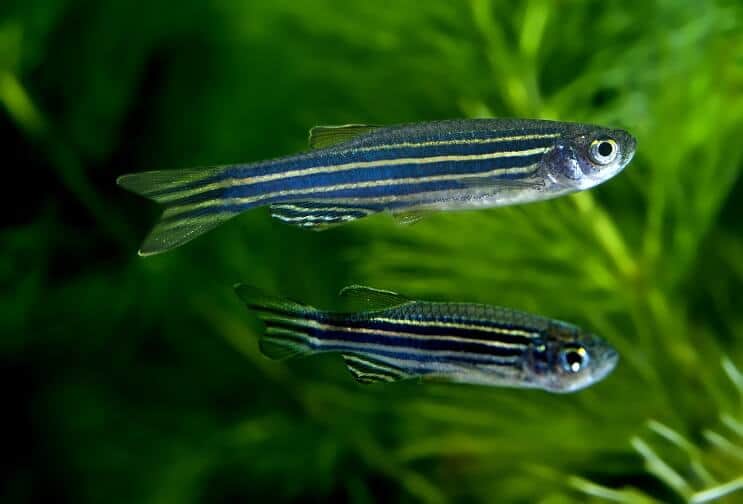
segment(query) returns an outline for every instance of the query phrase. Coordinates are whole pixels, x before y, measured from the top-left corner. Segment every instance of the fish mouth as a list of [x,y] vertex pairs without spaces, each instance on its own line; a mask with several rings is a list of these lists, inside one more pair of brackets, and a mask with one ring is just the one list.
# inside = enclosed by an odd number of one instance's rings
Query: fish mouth
[[619,361],[619,354],[612,348],[607,348],[600,353],[598,359],[601,364],[592,375],[592,378],[594,383],[602,380],[612,372],[616,367]]
[[625,155],[623,161],[622,166],[624,167],[628,165],[633,159],[635,155],[637,146],[637,141],[635,137],[631,135],[627,134],[627,146]]
[[623,170],[632,160],[635,156],[635,152],[637,152],[637,139],[632,135],[626,131],[622,130],[615,130],[614,136],[618,139],[622,146],[621,159],[620,167],[619,171]]

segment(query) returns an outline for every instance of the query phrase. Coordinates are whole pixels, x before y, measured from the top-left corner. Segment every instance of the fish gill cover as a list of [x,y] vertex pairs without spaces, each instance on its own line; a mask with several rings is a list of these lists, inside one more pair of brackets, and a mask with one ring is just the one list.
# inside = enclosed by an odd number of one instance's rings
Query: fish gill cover
[[[17,198],[3,198],[0,323],[5,429],[3,500],[134,501],[289,500],[532,502],[699,502],[740,499],[743,469],[743,314],[743,237],[741,233],[743,141],[743,8],[739,2],[600,2],[400,1],[384,7],[366,1],[264,2],[79,2],[4,2],[0,8],[0,91],[4,186]],[[638,152],[627,171],[591,192],[527,206],[431,216],[414,225],[401,226],[381,214],[319,235],[282,225],[262,210],[251,211],[182,249],[143,261],[133,253],[159,210],[112,184],[119,174],[270,158],[304,149],[308,129],[315,124],[389,124],[446,118],[511,116],[577,121],[627,129],[638,139]],[[606,339],[623,357],[608,379],[574,395],[434,384],[357,385],[333,355],[279,364],[259,355],[258,331],[229,287],[238,280],[328,309],[342,309],[335,295],[342,286],[360,282],[430,300],[458,300],[503,305],[575,322]]]

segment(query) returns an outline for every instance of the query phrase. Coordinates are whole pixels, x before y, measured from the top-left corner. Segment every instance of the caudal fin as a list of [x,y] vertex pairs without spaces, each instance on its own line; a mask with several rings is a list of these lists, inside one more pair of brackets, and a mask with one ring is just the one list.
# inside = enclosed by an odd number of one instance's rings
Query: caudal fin
[[215,168],[160,171],[154,171],[124,175],[117,179],[117,184],[130,191],[149,198],[166,206],[160,220],[152,230],[141,246],[139,254],[143,256],[157,254],[182,245],[240,213],[238,208],[224,206],[224,193],[231,185],[224,166]]
[[249,309],[253,310],[264,323],[266,331],[259,341],[260,348],[263,354],[270,358],[280,360],[302,355],[307,355],[313,352],[314,323],[317,310],[313,307],[269,295],[257,288],[237,283],[234,287],[237,294]]

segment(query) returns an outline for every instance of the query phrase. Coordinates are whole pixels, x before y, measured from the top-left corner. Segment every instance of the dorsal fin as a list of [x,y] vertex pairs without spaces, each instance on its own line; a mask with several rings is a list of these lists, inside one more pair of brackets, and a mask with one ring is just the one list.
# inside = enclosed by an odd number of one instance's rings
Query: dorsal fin
[[359,285],[351,285],[342,289],[338,295],[352,301],[359,309],[366,311],[373,311],[391,308],[412,302],[412,300],[406,297],[392,291],[377,289]]
[[359,124],[346,124],[348,125],[326,126],[316,126],[310,129],[309,136],[309,144],[311,148],[319,149],[336,145],[349,141],[357,136],[368,133],[380,127],[379,126]]

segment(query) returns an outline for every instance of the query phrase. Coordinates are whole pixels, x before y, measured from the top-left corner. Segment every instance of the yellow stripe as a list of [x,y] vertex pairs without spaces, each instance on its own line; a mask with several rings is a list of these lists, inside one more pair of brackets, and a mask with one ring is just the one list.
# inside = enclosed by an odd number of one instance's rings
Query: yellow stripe
[[236,198],[218,198],[190,204],[167,208],[163,215],[168,217],[198,209],[218,205],[244,205],[271,198],[298,195],[316,194],[346,189],[356,189],[394,185],[400,185],[441,181],[474,179],[497,175],[510,174],[529,174],[538,167],[537,163],[523,167],[513,168],[500,168],[484,172],[451,174],[431,176],[411,177],[368,181],[299,189],[282,190],[250,197]]
[[[292,323],[304,327],[323,330],[333,330],[342,332],[378,335],[393,337],[403,337],[415,340],[428,340],[432,339],[462,343],[474,343],[495,348],[507,348],[514,349],[525,348],[526,344],[499,342],[495,341],[460,337],[443,334],[437,335],[424,335],[402,331],[395,331],[328,324],[308,319],[298,319],[272,314],[266,320]],[[423,323],[419,321],[390,319],[375,317],[369,320],[395,323],[403,325],[407,324],[414,325],[427,325],[435,327],[444,327],[461,328],[485,332],[524,336],[528,338],[538,337],[538,333],[526,331],[498,329],[493,327],[486,327],[474,325],[467,325],[448,323],[427,322]]]
[[[459,355],[467,357],[473,357],[490,358],[503,361],[508,360],[516,361],[520,359],[519,355],[507,356],[490,355],[486,353],[466,352],[453,349],[447,350],[430,350],[404,346],[391,346],[383,344],[359,342],[304,335],[307,343],[316,351],[323,351],[323,346],[343,346],[347,348],[344,352],[364,351],[369,354],[373,354],[375,350],[389,351],[393,348],[405,348],[404,352],[411,355],[423,356],[428,355],[442,356],[451,355]],[[297,324],[301,327],[306,327],[324,329],[329,328],[351,333],[358,332],[360,328],[352,328],[340,326],[332,326],[306,319],[295,319],[276,316],[272,314],[270,318],[265,319],[267,323],[272,320],[289,322]],[[269,327],[266,332],[283,332],[289,334],[301,334],[287,329],[276,327]],[[466,339],[463,341],[484,344],[496,342],[484,340],[474,340]],[[514,348],[513,344],[496,344],[489,346]],[[393,336],[407,335],[408,333],[393,332]],[[383,332],[367,329],[366,331],[376,334]],[[524,348],[526,345],[515,345],[515,348]],[[379,358],[389,362],[389,358],[380,356]],[[420,339],[431,339],[433,336],[427,336]],[[449,337],[439,338],[449,340]],[[407,362],[412,359],[403,359]],[[400,361],[399,357],[393,359]],[[417,334],[412,336],[421,337]]]
[[[509,329],[477,325],[438,321],[425,321],[403,320],[380,317],[375,317],[370,320],[383,322],[404,324],[415,325],[423,327],[425,326],[462,329],[467,330],[474,330],[499,334],[503,334],[521,336],[528,338],[535,338],[539,337],[539,333],[534,331],[521,330],[517,329]],[[518,344],[516,346],[522,346]]]
[[[461,189],[451,189],[421,192],[413,194],[382,196],[359,196],[352,198],[327,199],[317,200],[327,203],[339,202],[340,203],[350,202],[357,203],[362,203],[371,198],[375,204],[382,204],[394,201],[398,202],[403,201],[424,200],[439,197],[447,197],[451,198],[454,193],[471,193],[473,188],[463,188]],[[156,227],[157,233],[161,233],[170,229],[177,228],[185,225],[190,226],[202,224],[211,223],[217,218],[222,217],[232,217],[241,212],[228,212],[216,213],[204,216],[195,216],[182,221],[176,221],[167,223],[159,222]],[[164,218],[170,215],[168,208],[163,215]]]
[[235,185],[243,186],[266,182],[284,178],[298,177],[323,173],[333,173],[361,168],[375,168],[411,164],[416,165],[443,162],[473,161],[482,160],[490,160],[505,157],[527,156],[547,152],[551,147],[541,147],[518,151],[510,151],[481,154],[461,155],[447,155],[423,157],[398,158],[387,160],[362,161],[333,165],[323,166],[253,177],[238,179],[231,179]]
[[[329,203],[337,201],[340,202],[363,202],[366,200],[372,199],[376,205],[394,201],[398,202],[403,201],[409,201],[421,199],[428,199],[436,197],[450,197],[455,193],[471,193],[473,188],[463,188],[461,189],[451,189],[421,192],[413,194],[401,195],[379,196],[360,196],[352,198],[340,198],[337,200],[316,200]],[[228,212],[216,213],[204,216],[195,216],[182,221],[167,222],[165,223],[161,222],[157,224],[156,229],[158,233],[186,225],[189,226],[205,223],[213,223],[214,219],[222,216],[231,218],[242,211],[236,212]],[[170,209],[166,209],[162,217],[170,216]]]
[[[353,152],[361,152],[399,148],[418,147],[430,147],[456,145],[471,144],[484,144],[497,143],[511,141],[525,140],[548,139],[561,137],[561,133],[546,133],[542,134],[520,135],[480,139],[445,140],[437,141],[409,142],[372,146],[340,151],[343,154]],[[491,132],[497,133],[495,130]]]
[[[159,201],[164,203],[210,190],[221,189],[237,185],[243,186],[287,178],[324,173],[332,173],[361,168],[371,168],[392,166],[400,164],[424,164],[447,161],[461,161],[494,159],[504,157],[514,157],[518,155],[528,155],[546,152],[550,147],[523,150],[469,155],[449,155],[425,157],[397,158],[387,160],[365,161],[353,162],[335,165],[328,165],[251,177],[239,178],[229,178],[216,182],[185,191],[171,193],[160,197]],[[358,151],[404,147],[433,146],[491,143],[516,140],[544,139],[555,138],[560,135],[552,134],[518,136],[476,140],[461,140],[394,144],[339,152],[334,155],[341,155]]]
[[341,340],[320,338],[317,350],[323,351],[323,346],[335,346],[344,347],[344,350],[332,350],[330,351],[352,352],[355,350],[362,350],[369,354],[373,354],[374,350],[385,351],[395,351],[396,348],[402,353],[415,356],[454,356],[471,357],[501,361],[517,361],[523,357],[516,355],[510,355],[504,356],[485,353],[470,352],[453,349],[445,350],[431,350],[399,345],[391,346],[387,344],[359,342],[348,340]]

